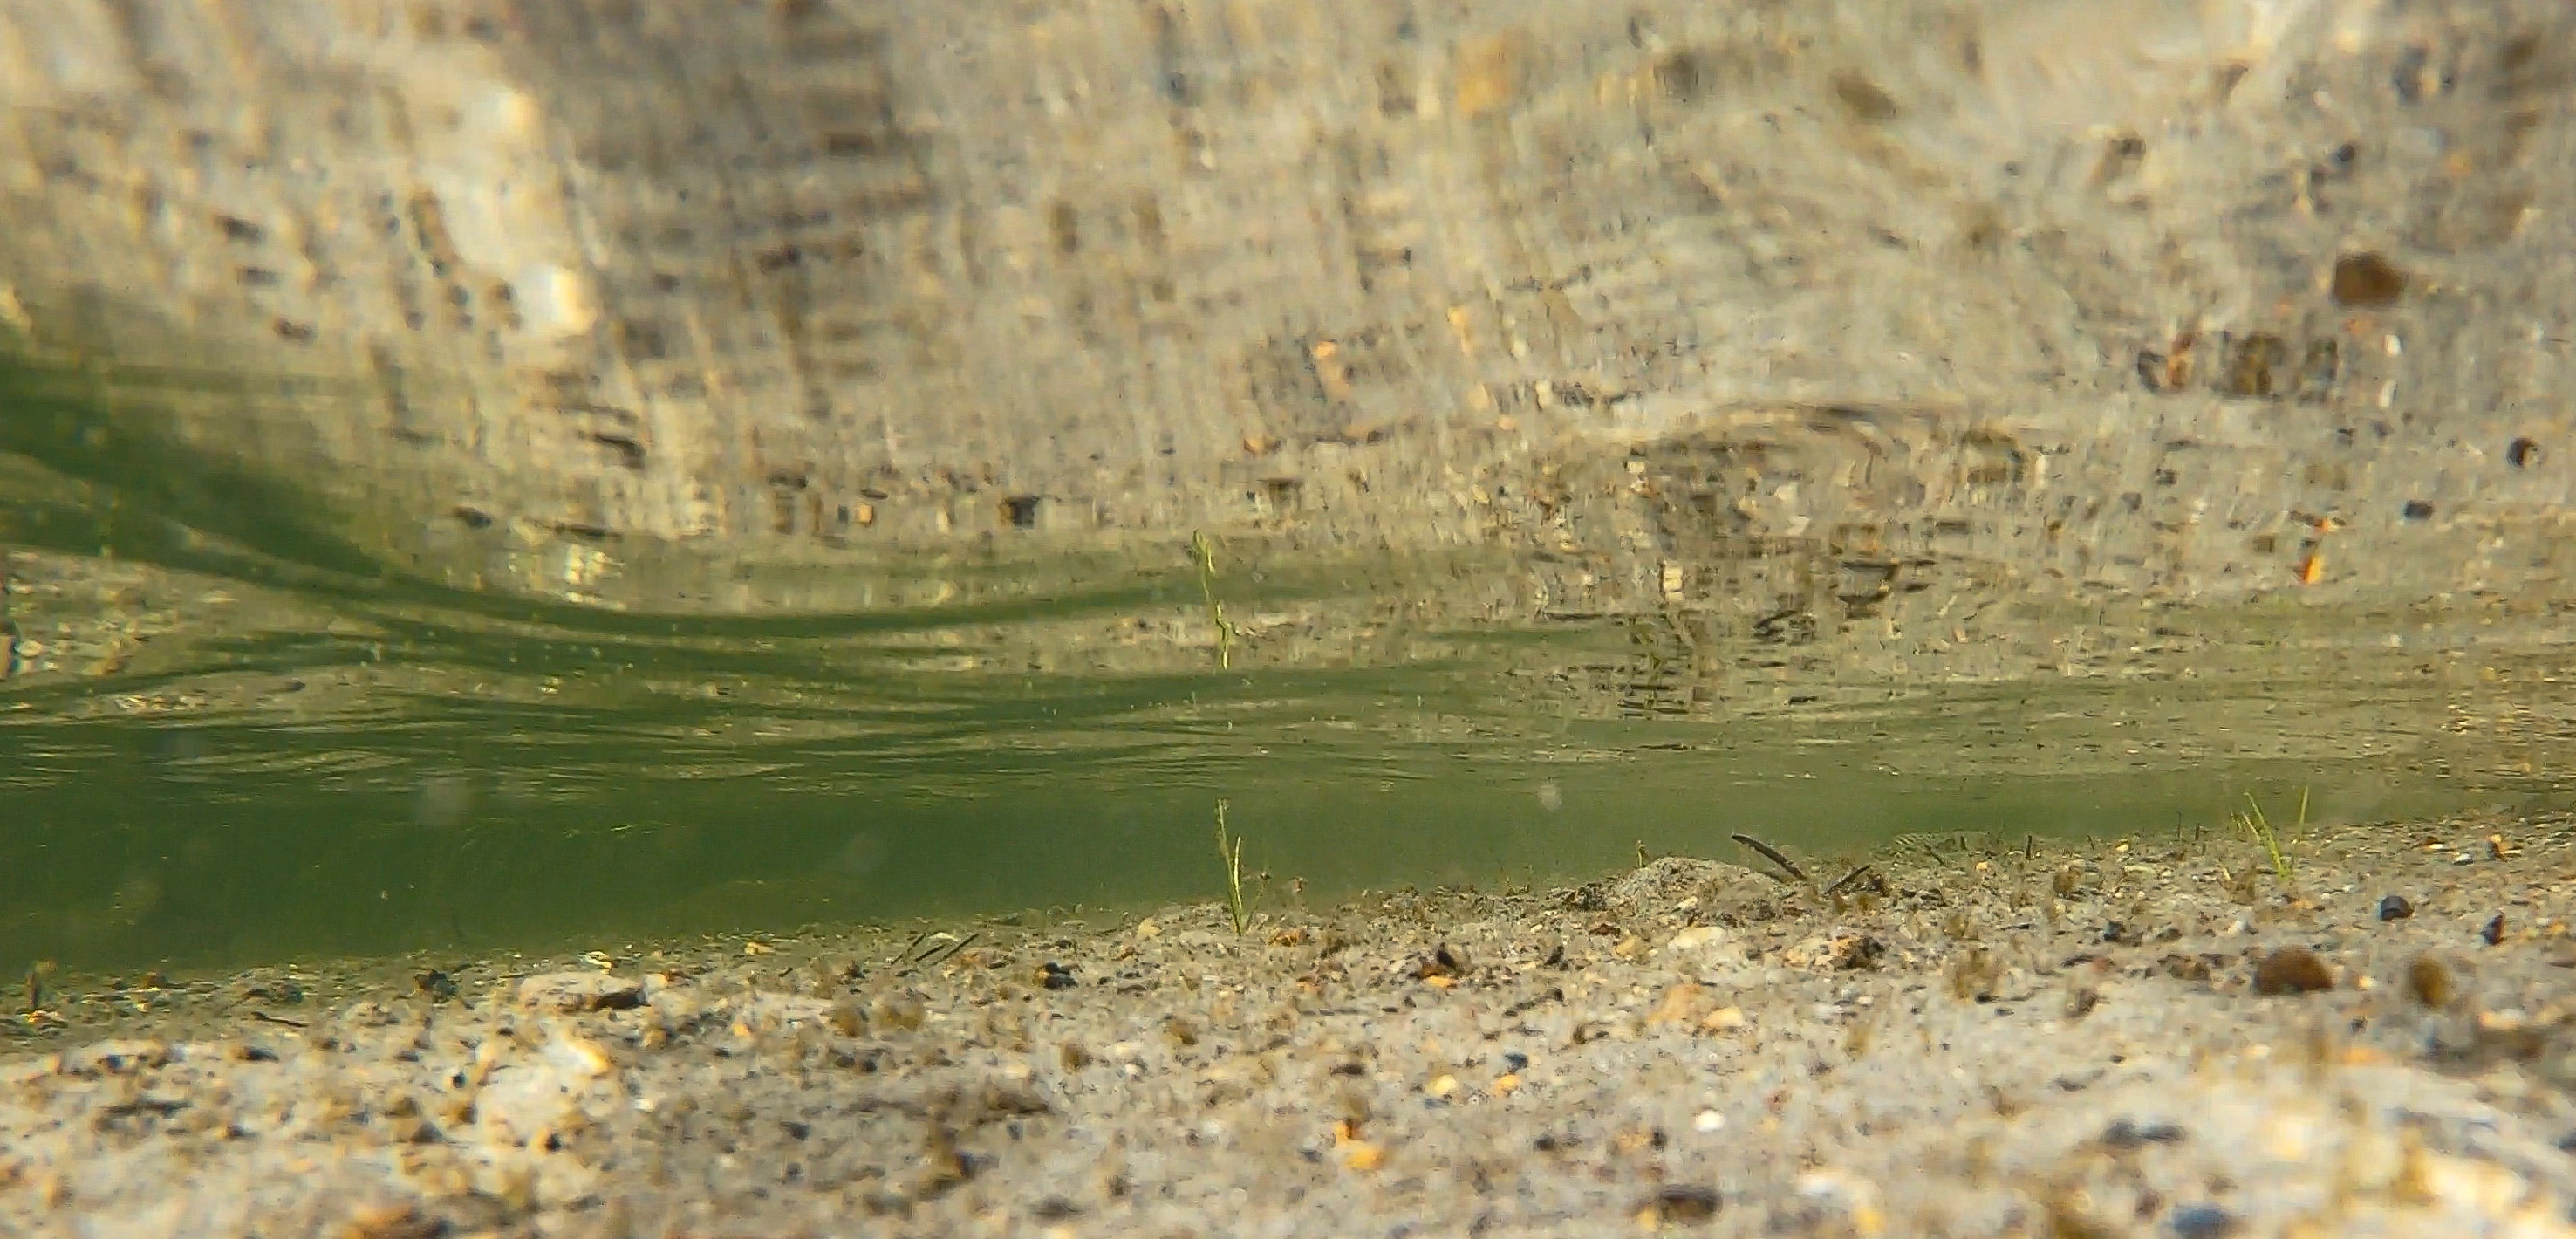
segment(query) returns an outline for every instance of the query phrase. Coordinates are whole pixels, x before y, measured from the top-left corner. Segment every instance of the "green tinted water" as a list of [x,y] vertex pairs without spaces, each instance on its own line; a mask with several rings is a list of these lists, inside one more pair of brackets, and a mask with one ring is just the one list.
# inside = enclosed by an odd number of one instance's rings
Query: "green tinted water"
[[[945,624],[854,621],[648,623],[628,614],[585,629],[562,607],[512,621],[487,602],[442,610],[405,588],[302,591],[23,549],[12,560],[18,672],[0,691],[0,956],[116,968],[438,948],[495,949],[839,921],[1212,899],[1222,890],[1210,812],[1227,799],[1260,904],[1320,903],[1365,886],[1532,883],[1591,876],[1649,851],[1736,855],[1729,834],[1747,830],[1819,858],[1914,833],[2117,833],[2220,828],[2250,793],[2285,821],[2303,789],[2318,824],[2564,802],[2564,722],[2548,713],[2560,666],[2545,643],[2502,648],[2438,631],[2423,617],[2275,614],[2267,640],[2158,655],[2136,650],[2007,683],[1844,681],[1826,667],[1767,684],[1741,670],[1677,671],[1620,621],[1413,629],[1383,620],[1374,658],[1305,666],[1255,635],[1218,671],[1208,633],[1187,631],[1193,586],[1151,574],[1104,600]],[[1084,635],[1128,632],[1207,664],[1189,670],[1030,669],[1032,632],[1055,623],[1057,662],[1079,664]]]

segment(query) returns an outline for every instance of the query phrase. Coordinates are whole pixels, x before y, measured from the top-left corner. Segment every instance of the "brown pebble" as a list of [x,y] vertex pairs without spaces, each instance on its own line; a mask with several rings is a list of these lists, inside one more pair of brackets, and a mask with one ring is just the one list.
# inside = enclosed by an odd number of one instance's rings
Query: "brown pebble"
[[844,998],[831,1005],[824,1017],[824,1023],[838,1035],[854,1038],[865,1035],[868,1030],[868,1019],[864,1008],[855,998]]
[[2458,992],[2449,968],[2432,956],[2420,955],[2409,963],[2405,979],[2406,992],[2415,1001],[2428,1008],[2448,1007]]
[[2272,953],[2257,966],[2254,976],[2254,989],[2257,994],[2276,995],[2317,992],[2332,989],[2336,983],[2333,972],[2314,952],[2302,947],[2287,947]]
[[2070,1021],[2082,1019],[2098,1006],[2101,996],[2099,990],[2089,986],[2075,988],[2068,996],[2063,1016]]
[[561,972],[528,976],[521,981],[517,993],[519,1005],[524,1008],[570,1014],[596,1011],[632,1009],[643,1003],[643,982],[639,979],[584,972]]
[[445,1225],[422,1211],[416,1203],[371,1205],[355,1210],[337,1233],[340,1239],[428,1239],[445,1231]]
[[2340,255],[2335,262],[2330,283],[2330,295],[2339,305],[2375,307],[2396,303],[2402,296],[2408,283],[2406,274],[2377,253],[2365,251]]
[[1413,975],[1418,979],[1457,978],[1470,971],[1472,966],[1464,949],[1441,944],[1433,954],[1418,961],[1413,968]]
[[1668,1185],[1657,1190],[1641,1202],[1636,1212],[1641,1221],[1649,1225],[1705,1222],[1714,1218],[1720,1210],[1721,1198],[1714,1189],[1692,1185]]

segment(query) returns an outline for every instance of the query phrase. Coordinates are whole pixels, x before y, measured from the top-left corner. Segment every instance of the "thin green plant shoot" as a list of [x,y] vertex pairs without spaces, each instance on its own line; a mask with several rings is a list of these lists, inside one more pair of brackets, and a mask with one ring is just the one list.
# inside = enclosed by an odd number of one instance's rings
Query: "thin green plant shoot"
[[1203,532],[1194,531],[1191,536],[1191,548],[1203,596],[1214,631],[1219,670],[1230,670],[1230,656],[1238,634],[1236,627],[1226,618],[1222,602],[1214,594],[1214,581],[1218,574],[1213,543]]
[[1248,929],[1251,917],[1244,892],[1241,858],[1243,840],[1230,834],[1227,823],[1228,801],[1221,799],[1216,804],[1215,815],[1217,848],[1225,872],[1229,921],[1236,936],[1241,937]]
[[[2293,876],[2293,862],[2288,853],[2288,843],[2271,823],[2252,795],[2248,793],[2248,811],[2234,815],[2234,824],[2265,849],[2271,867],[2278,881],[2287,885]],[[2309,796],[2308,789],[2302,788],[2297,821],[2291,839],[2304,832]]]

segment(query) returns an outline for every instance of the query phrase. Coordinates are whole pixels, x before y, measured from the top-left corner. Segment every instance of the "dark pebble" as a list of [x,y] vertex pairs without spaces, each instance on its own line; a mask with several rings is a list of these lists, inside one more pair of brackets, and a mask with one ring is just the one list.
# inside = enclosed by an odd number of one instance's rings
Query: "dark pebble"
[[2102,1133],[2101,1142],[2105,1147],[2115,1149],[2133,1149],[2149,1143],[2162,1144],[2177,1144],[2186,1138],[2186,1133],[2179,1125],[2163,1121],[2140,1124],[2128,1118],[2121,1118],[2113,1121]]
[[1526,1055],[1516,1051],[1504,1053],[1504,1061],[1507,1071],[1517,1073],[1526,1069],[1530,1061]]
[[1659,1189],[1642,1202],[1638,1212],[1651,1215],[1655,1221],[1663,1223],[1704,1222],[1714,1218],[1720,1209],[1721,1198],[1714,1189],[1691,1185],[1672,1185]]
[[2489,946],[2499,945],[2503,938],[2505,930],[2505,917],[2500,913],[2486,923],[2480,933],[2482,940]]
[[2264,995],[2302,994],[2333,989],[2335,981],[2332,971],[2314,952],[2302,947],[2287,947],[2272,953],[2261,961],[2253,975],[2254,992]]
[[2378,906],[2378,919],[2383,922],[2407,919],[2413,915],[2414,907],[2403,895],[2391,894],[2383,897]]
[[2179,1239],[2224,1239],[2238,1231],[2239,1220],[2218,1205],[2194,1204],[2176,1208],[2169,1218],[2168,1228]]
[[2330,279],[2329,294],[2338,304],[2346,306],[2379,307],[2394,304],[2402,298],[2408,282],[2406,273],[2376,252],[2364,252],[2341,254],[2335,262]]

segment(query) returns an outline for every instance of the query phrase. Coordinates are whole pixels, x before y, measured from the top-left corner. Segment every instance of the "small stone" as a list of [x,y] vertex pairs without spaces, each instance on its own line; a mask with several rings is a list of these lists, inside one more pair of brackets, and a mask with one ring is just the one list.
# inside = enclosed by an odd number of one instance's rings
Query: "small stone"
[[2173,1144],[2182,1142],[2187,1134],[2178,1124],[2162,1121],[2154,1121],[2142,1124],[2125,1117],[2113,1121],[2103,1132],[2100,1142],[2107,1148],[2118,1150],[2135,1149],[2147,1144]]
[[2335,982],[2333,972],[2314,952],[2302,947],[2288,947],[2271,953],[2257,966],[2254,976],[2254,989],[2257,994],[2268,995],[2302,994],[2333,989]]
[[1708,1033],[1729,1032],[1742,1029],[1747,1023],[1747,1016],[1739,1006],[1726,1006],[1713,1011],[1700,1018],[1696,1026],[1700,1031]]
[[845,997],[833,1003],[823,1017],[825,1025],[839,1035],[853,1038],[862,1036],[867,1032],[868,1022],[865,1010],[856,999]]
[[917,1031],[925,1025],[928,1013],[926,1006],[919,998],[907,993],[882,994],[871,1002],[868,1013],[870,1023],[876,1027],[901,1031]]
[[1884,945],[1870,935],[1846,930],[1806,939],[1791,947],[1784,954],[1785,961],[1792,967],[1820,971],[1846,971],[1875,969],[1885,953]]
[[1727,1124],[1725,1116],[1713,1110],[1705,1110],[1698,1113],[1693,1119],[1693,1131],[1703,1134],[1710,1134],[1723,1130]]
[[1646,1018],[1645,1023],[1650,1027],[1674,1023],[1694,1023],[1710,1013],[1716,1005],[1716,998],[1707,988],[1692,982],[1684,981],[1671,986],[1665,993],[1654,1010]]
[[1363,1172],[1372,1172],[1384,1167],[1387,1155],[1383,1146],[1367,1141],[1355,1141],[1344,1146],[1342,1157],[1345,1166],[1354,1171]]
[[2502,913],[2498,913],[2484,925],[2480,932],[2481,939],[2489,946],[2499,945],[2505,934],[2505,919]]
[[606,1010],[625,1010],[641,1005],[643,986],[641,980],[589,972],[565,972],[531,976],[522,980],[518,992],[518,1003],[525,1008],[570,1014]]
[[1706,1222],[1715,1218],[1721,1207],[1721,1198],[1715,1189],[1693,1185],[1667,1185],[1657,1190],[1641,1202],[1636,1212],[1640,1220],[1653,1224],[1690,1223]]
[[2377,252],[2363,251],[2338,256],[2330,280],[2330,295],[2338,304],[2353,307],[2374,307],[2390,305],[2401,299],[2407,284],[2407,275]]
[[2223,1239],[2237,1232],[2240,1221],[2224,1209],[2211,1204],[2193,1204],[2176,1208],[2168,1219],[2168,1228],[2177,1239]]
[[2411,918],[2414,912],[2413,904],[2402,895],[2392,894],[2383,897],[2378,906],[2378,919],[2383,922],[2393,921]]
[[1057,991],[1072,988],[1078,984],[1072,968],[1056,961],[1046,961],[1040,967],[1039,980],[1043,989]]
[[1459,1092],[1461,1085],[1454,1075],[1443,1074],[1430,1081],[1425,1090],[1426,1094],[1435,1098],[1446,1099],[1454,1096]]
[[1150,918],[1140,919],[1134,928],[1135,936],[1140,939],[1151,939],[1159,936],[1163,932],[1161,926],[1154,920]]
[[1724,945],[1727,939],[1727,933],[1722,927],[1703,925],[1684,929],[1667,942],[1663,949],[1668,952],[1681,953],[1709,950]]
[[343,1239],[433,1239],[447,1230],[444,1223],[422,1211],[417,1202],[373,1204],[355,1209],[335,1233]]
[[2430,956],[2420,955],[2409,963],[2405,980],[2407,995],[2422,1006],[2437,1009],[2448,1007],[2457,995],[2457,987],[2447,966]]

